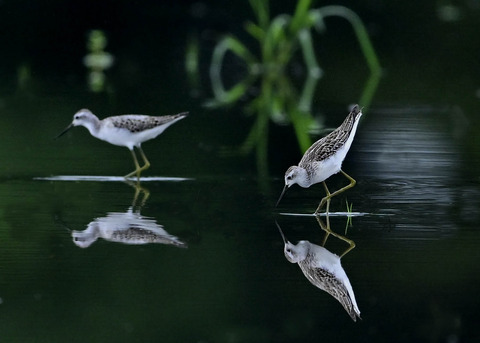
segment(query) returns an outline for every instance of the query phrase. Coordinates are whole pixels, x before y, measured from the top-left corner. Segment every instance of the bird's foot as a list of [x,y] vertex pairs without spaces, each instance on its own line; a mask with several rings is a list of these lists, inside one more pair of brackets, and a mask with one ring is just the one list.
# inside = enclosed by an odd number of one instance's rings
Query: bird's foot
[[136,170],[124,176],[125,179],[129,179],[134,176],[136,176],[138,182],[139,178],[140,180],[141,169],[137,169],[139,170]]
[[329,196],[325,196],[321,201],[319,205],[314,213],[314,215],[319,216],[321,215],[321,210],[325,204],[325,203],[327,204],[325,212],[325,213],[327,216],[329,212],[330,198]]

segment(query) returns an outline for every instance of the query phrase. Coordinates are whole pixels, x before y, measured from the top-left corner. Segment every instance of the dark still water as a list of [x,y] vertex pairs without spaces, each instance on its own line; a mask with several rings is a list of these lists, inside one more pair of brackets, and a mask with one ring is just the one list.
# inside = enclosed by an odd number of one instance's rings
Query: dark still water
[[[283,187],[283,167],[279,167],[270,178],[259,178],[248,168],[230,170],[226,165],[238,157],[211,157],[212,174],[182,169],[171,162],[166,175],[158,164],[170,162],[158,152],[180,143],[173,130],[144,147],[152,163],[139,187],[108,176],[89,176],[88,170],[100,170],[98,159],[113,159],[110,165],[120,164],[120,176],[132,167],[127,150],[98,142],[99,154],[92,154],[77,143],[97,144],[83,129],[76,129],[53,152],[64,156],[59,160],[51,159],[52,170],[72,170],[79,156],[85,156],[81,162],[82,177],[76,174],[4,176],[0,186],[1,201],[0,282],[0,335],[4,341],[41,342],[147,342],[312,342],[321,340],[384,341],[469,341],[478,336],[477,293],[480,282],[478,270],[480,234],[478,230],[480,189],[477,177],[469,177],[478,166],[474,159],[467,162],[461,139],[456,139],[448,110],[384,109],[378,108],[365,115],[344,167],[359,183],[331,203],[330,229],[337,235],[330,235],[325,245],[328,251],[340,255],[350,246],[341,237],[347,237],[357,245],[342,258],[342,265],[351,284],[362,318],[355,323],[336,299],[308,282],[298,265],[288,262],[283,253],[283,242],[276,226],[276,220],[291,243],[303,240],[322,246],[325,232],[312,214],[324,193],[321,184],[307,189],[292,186],[276,211],[273,206]],[[337,175],[327,181],[331,190],[346,184],[347,180]],[[352,205],[350,227],[346,202]],[[32,159],[49,158],[32,151]],[[195,158],[187,154],[167,158]],[[188,131],[191,124],[185,121],[184,130]],[[104,157],[101,148],[111,154]],[[292,156],[292,164],[300,158]]]
[[[204,342],[480,342],[480,272],[480,128],[479,7],[472,1],[459,4],[437,2],[417,4],[341,1],[362,19],[364,26],[352,27],[352,12],[328,3],[327,12],[307,11],[308,18],[288,24],[295,10],[292,2],[231,1],[226,8],[224,2],[175,1],[110,2],[72,1],[26,2],[0,1],[0,138],[0,342]],[[284,173],[290,165],[297,164],[308,145],[342,123],[351,104],[365,108],[356,135],[342,168],[357,181],[357,185],[331,200],[329,217],[312,215],[325,193],[320,183],[309,188],[291,187],[276,209],[275,204],[284,186]],[[140,184],[125,182],[122,177],[134,169],[130,152],[91,137],[86,128],[76,127],[58,139],[54,139],[72,120],[73,114],[84,107],[101,117],[131,113],[166,115],[189,111],[189,116],[166,130],[160,137],[141,145],[152,166],[143,172]],[[341,174],[326,180],[331,192],[349,183]],[[317,8],[325,4],[298,0],[300,9]],[[313,21],[317,24],[292,35],[290,30]],[[302,247],[308,247],[316,254],[302,260]],[[333,17],[334,12],[351,15]],[[290,243],[285,243],[278,227]]]

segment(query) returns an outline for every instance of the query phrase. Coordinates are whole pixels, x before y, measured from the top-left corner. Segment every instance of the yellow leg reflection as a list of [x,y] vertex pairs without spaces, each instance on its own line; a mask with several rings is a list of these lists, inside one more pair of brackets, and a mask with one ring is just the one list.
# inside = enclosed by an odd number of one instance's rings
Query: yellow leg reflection
[[143,197],[139,205],[140,208],[144,206],[146,202],[150,195],[150,193],[148,189],[144,187],[143,188],[137,180],[137,182],[133,182],[129,180],[126,180],[126,183],[134,188],[135,188],[135,192],[134,197],[132,203],[132,207],[136,207],[138,202],[138,199],[141,193],[143,194]]
[[326,220],[326,224],[323,222],[319,216],[316,216],[317,221],[320,225],[321,229],[325,231],[325,235],[322,244],[322,246],[324,246],[329,236],[332,235],[337,238],[349,244],[349,247],[340,255],[340,259],[353,249],[356,247],[355,243],[351,240],[342,235],[336,233],[330,229],[330,226],[329,217],[327,213]]

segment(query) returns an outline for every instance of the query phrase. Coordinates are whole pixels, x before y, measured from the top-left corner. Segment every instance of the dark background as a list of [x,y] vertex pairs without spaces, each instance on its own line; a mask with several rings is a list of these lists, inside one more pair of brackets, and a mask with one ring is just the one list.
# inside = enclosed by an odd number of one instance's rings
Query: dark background
[[[478,111],[480,99],[480,3],[476,1],[441,2],[365,1],[313,2],[313,8],[337,3],[353,9],[365,23],[382,67],[382,77],[343,166],[359,183],[343,197],[332,201],[331,210],[344,211],[346,199],[358,213],[347,235],[358,244],[342,261],[354,289],[364,319],[355,324],[332,297],[309,284],[297,266],[287,262],[282,253],[283,246],[274,222],[276,218],[290,240],[322,241],[314,218],[297,215],[311,212],[324,194],[320,184],[309,189],[291,188],[278,210],[273,207],[283,186],[283,172],[301,156],[292,126],[269,123],[267,175],[259,175],[255,151],[243,156],[233,151],[246,137],[255,119],[245,108],[255,94],[254,90],[235,105],[210,110],[203,105],[212,95],[208,71],[214,46],[225,33],[234,34],[257,55],[260,47],[244,30],[245,20],[255,20],[248,1],[0,1],[0,279],[0,340],[28,342],[146,342],[316,342],[321,341],[478,342],[479,231],[480,119]],[[102,118],[123,113],[170,114],[188,110],[191,115],[143,147],[153,166],[144,174],[189,177],[189,182],[145,182],[151,194],[142,212],[188,243],[189,249],[182,250],[157,245],[131,246],[100,240],[84,251],[73,244],[70,230],[84,230],[90,222],[111,212],[125,212],[131,205],[135,190],[122,182],[61,182],[36,179],[59,175],[123,175],[133,168],[129,152],[92,138],[83,128],[76,128],[58,140],[52,139],[70,122],[73,114],[85,106]],[[349,24],[341,19],[327,18],[325,34],[313,33],[317,56],[324,73],[316,88],[312,113],[328,130],[342,123],[348,105],[357,102],[369,73]],[[108,39],[106,50],[115,57],[115,65],[106,71],[108,90],[98,93],[89,91],[83,58],[87,53],[86,41],[90,30],[103,29]],[[192,86],[185,71],[186,44],[194,38],[199,42],[199,84]],[[225,64],[224,78],[230,85],[245,75],[245,65],[233,58]],[[302,85],[306,72],[300,54],[288,69],[295,85]],[[295,1],[271,1],[271,16],[293,12]],[[345,233],[345,215],[331,220],[336,232]],[[341,187],[345,180],[333,176],[328,187]]]

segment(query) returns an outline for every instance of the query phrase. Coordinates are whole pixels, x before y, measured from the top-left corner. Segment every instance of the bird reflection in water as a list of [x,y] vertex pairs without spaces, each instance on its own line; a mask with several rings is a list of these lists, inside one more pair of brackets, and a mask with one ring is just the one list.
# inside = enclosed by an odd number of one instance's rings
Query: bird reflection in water
[[[137,189],[136,190],[133,202],[126,212],[110,212],[104,217],[97,218],[88,224],[87,228],[82,231],[72,230],[71,235],[75,244],[82,248],[87,248],[99,238],[109,241],[114,242],[133,245],[139,245],[153,243],[171,245],[178,247],[187,248],[187,244],[165,231],[162,225],[156,223],[154,218],[142,216],[140,213],[141,208],[145,203],[149,196],[149,191],[138,184],[128,183]],[[137,201],[140,193],[144,193],[140,206],[136,206]]]
[[[327,215],[327,225],[317,216],[317,220],[321,228],[326,232],[321,246],[309,242],[305,240],[300,241],[295,245],[288,241],[285,237],[278,223],[276,223],[284,242],[284,253],[287,260],[292,263],[297,263],[305,276],[313,285],[327,292],[340,302],[351,318],[355,321],[360,317],[360,313],[351,284],[339,260],[355,247],[355,243],[343,236],[337,234],[330,230],[329,220]],[[341,256],[339,256],[331,252],[324,247],[327,240],[330,235],[334,236],[349,244],[349,246]]]

